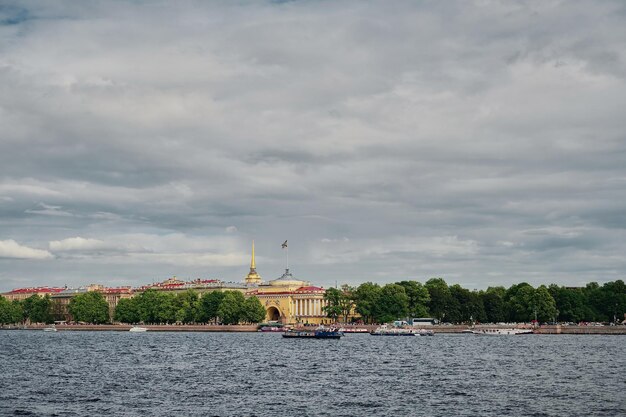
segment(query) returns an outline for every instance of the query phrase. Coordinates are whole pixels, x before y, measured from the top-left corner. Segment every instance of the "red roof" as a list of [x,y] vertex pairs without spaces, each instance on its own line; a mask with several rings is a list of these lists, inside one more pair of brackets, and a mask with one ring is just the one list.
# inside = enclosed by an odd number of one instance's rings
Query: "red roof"
[[24,288],[14,289],[8,293],[11,294],[15,294],[36,293],[56,293],[60,292],[64,290],[64,288],[50,287],[31,287],[29,288]]

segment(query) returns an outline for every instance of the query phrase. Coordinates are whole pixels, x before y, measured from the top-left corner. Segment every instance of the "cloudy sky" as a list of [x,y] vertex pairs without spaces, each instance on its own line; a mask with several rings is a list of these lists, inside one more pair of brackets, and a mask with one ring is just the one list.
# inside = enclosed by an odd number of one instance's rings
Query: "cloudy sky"
[[519,282],[577,284],[626,278],[626,4],[622,1],[305,1],[280,2],[4,1],[0,1],[0,291],[32,285],[145,284],[170,277],[239,280],[248,272],[251,241],[256,241],[258,271],[266,280],[280,276],[286,264],[280,244],[289,239],[289,264],[295,276],[323,286],[441,277],[472,289]]

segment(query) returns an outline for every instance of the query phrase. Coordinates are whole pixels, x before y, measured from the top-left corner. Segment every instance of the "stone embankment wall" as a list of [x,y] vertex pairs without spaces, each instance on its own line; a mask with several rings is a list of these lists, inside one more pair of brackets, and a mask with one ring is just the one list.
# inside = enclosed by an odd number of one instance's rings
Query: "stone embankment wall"
[[[255,325],[143,325],[150,331],[174,332],[256,332],[259,326]],[[614,335],[626,335],[626,326],[622,325],[618,326],[558,326],[542,326],[534,330],[537,334],[558,334],[591,335],[595,334]],[[133,326],[119,324],[117,325],[56,325],[57,331],[127,331]],[[471,328],[465,325],[437,325],[415,327],[432,330],[436,333],[460,333]],[[49,326],[39,325],[30,325],[25,327],[7,326],[0,327],[0,329],[15,329],[40,330]],[[475,329],[498,328],[510,328],[514,326],[500,325],[476,325]],[[355,326],[343,326],[346,328],[363,328],[373,332],[379,325],[357,325]],[[530,325],[517,327],[533,328]],[[305,328],[311,329],[317,326],[310,326]]]
[[[258,325],[141,325],[151,331],[156,331],[179,332],[183,331],[206,332],[252,332],[257,331]],[[128,331],[133,326],[120,324],[118,325],[57,325],[55,326],[58,331]],[[42,329],[49,326],[36,325],[26,326],[26,329]]]

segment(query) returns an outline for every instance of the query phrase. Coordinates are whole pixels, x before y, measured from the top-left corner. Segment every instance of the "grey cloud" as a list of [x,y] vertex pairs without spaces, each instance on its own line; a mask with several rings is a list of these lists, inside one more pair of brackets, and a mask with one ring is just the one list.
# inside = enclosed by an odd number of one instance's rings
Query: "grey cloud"
[[[45,281],[146,282],[167,275],[221,275],[226,279],[238,279],[246,273],[246,257],[252,237],[257,243],[260,270],[266,277],[279,276],[284,261],[274,242],[293,241],[293,271],[320,284],[439,276],[480,287],[519,281],[572,283],[617,278],[623,273],[624,190],[626,79],[626,9],[621,2],[396,2],[384,4],[359,2],[217,3],[184,2],[175,8],[166,2],[57,2],[14,2],[0,10],[0,241],[13,240],[36,248],[78,237],[108,243],[99,249],[53,252],[59,256],[34,262],[0,260],[1,288]],[[583,230],[578,236],[532,235],[531,230]],[[144,250],[136,251],[106,245],[117,240],[131,242]]]

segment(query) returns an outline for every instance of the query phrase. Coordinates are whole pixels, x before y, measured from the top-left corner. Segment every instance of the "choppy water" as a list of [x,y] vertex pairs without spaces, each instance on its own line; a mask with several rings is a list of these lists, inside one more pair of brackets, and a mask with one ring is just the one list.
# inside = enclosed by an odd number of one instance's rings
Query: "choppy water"
[[0,415],[77,416],[385,416],[626,416],[626,336],[557,336],[543,335],[496,337],[465,335],[438,335],[434,337],[394,338],[348,335],[338,341],[330,340],[282,339],[279,334],[244,333],[165,333],[1,331],[0,336]]

